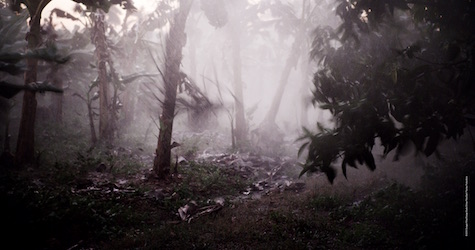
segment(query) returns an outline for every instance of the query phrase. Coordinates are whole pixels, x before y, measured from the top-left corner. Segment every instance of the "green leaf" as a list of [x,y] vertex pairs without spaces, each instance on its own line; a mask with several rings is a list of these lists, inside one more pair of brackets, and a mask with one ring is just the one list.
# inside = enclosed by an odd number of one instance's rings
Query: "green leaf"
[[311,142],[307,142],[305,143],[299,148],[298,153],[298,157],[300,157],[303,151],[307,148],[310,143]]
[[376,168],[376,166],[374,158],[372,154],[369,150],[365,150],[363,154],[363,157],[366,164],[371,171],[374,171]]
[[333,167],[329,166],[322,169],[322,170],[326,175],[330,183],[333,184],[333,182],[336,176],[336,171]]
[[153,77],[157,76],[157,74],[130,74],[132,75],[123,76],[120,81],[122,84],[126,85],[135,81],[139,79],[139,78],[146,77],[150,78]]
[[347,173],[346,175],[347,170],[346,172],[347,159],[345,158],[342,163],[342,171],[345,178],[346,180],[347,178]]
[[303,167],[302,171],[300,172],[299,177],[300,177],[302,176],[310,170],[310,166],[306,165],[301,166]]

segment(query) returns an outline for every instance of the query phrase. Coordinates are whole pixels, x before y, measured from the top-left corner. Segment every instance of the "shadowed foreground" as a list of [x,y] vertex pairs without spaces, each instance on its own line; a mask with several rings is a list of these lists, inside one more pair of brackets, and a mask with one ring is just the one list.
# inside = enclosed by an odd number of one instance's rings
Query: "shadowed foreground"
[[[449,247],[464,238],[464,176],[470,174],[470,167],[474,162],[473,158],[462,157],[458,160],[445,161],[437,165],[427,165],[420,189],[414,190],[392,181],[376,173],[362,182],[342,181],[330,186],[324,176],[303,177],[298,179],[298,172],[294,163],[287,159],[267,158],[256,155],[223,154],[181,164],[176,175],[162,183],[150,177],[150,170],[135,162],[134,158],[126,157],[128,152],[119,150],[115,158],[115,169],[96,168],[96,163],[100,158],[79,155],[74,163],[44,167],[39,170],[14,171],[3,168],[0,181],[1,201],[4,205],[2,242],[11,248],[20,249],[400,249]],[[253,168],[244,163],[262,166]]]

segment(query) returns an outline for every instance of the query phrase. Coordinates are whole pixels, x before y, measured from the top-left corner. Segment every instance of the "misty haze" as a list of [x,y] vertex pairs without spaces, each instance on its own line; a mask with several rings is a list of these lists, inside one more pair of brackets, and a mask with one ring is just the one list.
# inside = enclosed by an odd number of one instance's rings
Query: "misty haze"
[[425,1],[397,0],[376,1],[368,0],[99,0],[0,0],[0,197],[4,230],[0,235],[4,249],[420,249],[468,247],[471,234],[471,204],[474,171],[475,79],[475,3],[470,0]]

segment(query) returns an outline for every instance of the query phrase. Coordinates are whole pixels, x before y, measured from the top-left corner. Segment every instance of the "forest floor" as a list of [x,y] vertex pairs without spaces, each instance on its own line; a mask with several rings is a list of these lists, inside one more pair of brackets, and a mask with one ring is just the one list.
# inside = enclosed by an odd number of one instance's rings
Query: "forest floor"
[[4,228],[1,239],[6,249],[426,249],[448,247],[464,238],[464,176],[473,176],[473,156],[461,156],[456,159],[427,166],[420,188],[412,189],[377,173],[358,181],[338,181],[331,186],[324,175],[303,176],[299,178],[299,167],[295,159],[283,156],[270,157],[257,153],[223,153],[202,151],[189,143],[182,146],[181,152],[177,152],[178,170],[166,181],[152,178],[151,157],[140,149],[135,151],[124,147],[110,148],[101,151],[75,152],[75,156],[67,156],[68,160],[45,161],[40,167],[18,170],[2,167],[0,177],[0,203],[2,207],[2,224]]

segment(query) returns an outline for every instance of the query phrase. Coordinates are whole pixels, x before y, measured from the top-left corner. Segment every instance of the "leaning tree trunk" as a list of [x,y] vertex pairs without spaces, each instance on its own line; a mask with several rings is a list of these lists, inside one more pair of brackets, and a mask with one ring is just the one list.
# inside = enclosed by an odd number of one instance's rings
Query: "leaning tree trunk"
[[264,126],[274,126],[276,117],[279,109],[283,94],[289,78],[292,68],[296,66],[298,62],[301,52],[302,48],[301,47],[303,42],[305,38],[306,27],[308,24],[305,16],[310,14],[307,13],[308,10],[307,1],[303,0],[302,5],[302,11],[300,19],[300,24],[296,33],[294,42],[291,49],[289,56],[286,61],[285,67],[281,74],[277,91],[272,102],[271,107],[266,116],[264,122]]
[[166,43],[165,68],[163,77],[165,88],[165,98],[162,105],[162,113],[160,117],[160,129],[153,169],[159,178],[164,178],[168,176],[170,172],[171,158],[171,140],[173,128],[173,122],[175,111],[177,88],[181,80],[180,71],[180,66],[182,58],[182,50],[186,42],[185,26],[187,17],[191,8],[192,0],[180,0],[180,10],[175,14],[174,18],[170,24],[170,31]]
[[279,109],[283,94],[293,67],[297,65],[300,55],[301,48],[301,44],[303,39],[304,29],[303,24],[296,36],[290,52],[289,56],[286,61],[285,67],[281,74],[277,91],[274,97],[270,108],[265,118],[264,123],[266,125],[270,125],[275,124],[275,119],[277,115]]
[[111,142],[113,138],[114,130],[113,131],[112,116],[110,111],[109,98],[109,83],[107,69],[107,64],[109,57],[107,42],[105,32],[104,13],[99,8],[93,16],[94,25],[92,35],[92,41],[96,48],[95,52],[97,61],[99,88],[99,140],[106,142]]
[[[23,101],[19,131],[17,143],[16,158],[16,163],[19,165],[34,164],[35,160],[34,153],[34,133],[36,114],[37,102],[35,92],[27,89],[24,92]],[[28,44],[28,50],[36,49],[41,44],[41,28],[40,24],[41,16],[41,12],[46,5],[48,4],[49,0],[45,0],[43,1],[28,1],[27,7],[30,14],[30,30],[26,37]],[[28,58],[26,63],[27,67],[25,73],[25,84],[29,84],[37,81],[37,72],[38,60],[33,58]]]

